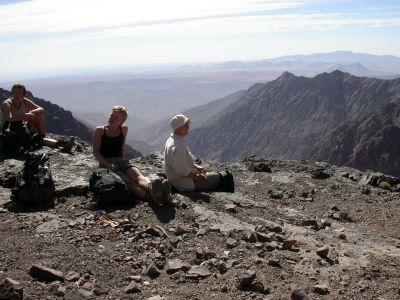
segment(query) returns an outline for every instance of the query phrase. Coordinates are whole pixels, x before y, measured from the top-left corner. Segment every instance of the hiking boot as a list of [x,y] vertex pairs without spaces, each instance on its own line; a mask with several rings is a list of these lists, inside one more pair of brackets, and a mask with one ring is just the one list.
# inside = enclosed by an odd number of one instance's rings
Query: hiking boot
[[59,141],[59,145],[61,146],[63,151],[66,152],[70,153],[75,143],[75,137],[71,137],[69,140]]
[[163,184],[161,180],[162,179],[156,179],[152,180],[149,186],[149,189],[150,193],[153,203],[159,205],[162,203],[163,199]]
[[163,186],[162,202],[164,205],[168,205],[172,204],[171,190],[171,186],[167,179],[162,182]]

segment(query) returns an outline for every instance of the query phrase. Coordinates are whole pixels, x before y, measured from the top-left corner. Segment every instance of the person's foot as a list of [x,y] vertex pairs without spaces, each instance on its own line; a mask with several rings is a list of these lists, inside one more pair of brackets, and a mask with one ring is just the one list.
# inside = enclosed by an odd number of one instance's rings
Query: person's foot
[[75,137],[71,137],[69,140],[63,141],[62,146],[63,151],[68,152],[68,153],[71,152],[73,145],[74,147],[75,141]]
[[149,188],[150,194],[154,204],[160,205],[162,203],[163,199],[163,184],[161,180],[162,179],[157,178],[157,179],[152,180],[149,186]]
[[167,179],[162,182],[163,186],[163,188],[162,203],[166,205],[168,205],[172,204],[171,190],[171,186]]

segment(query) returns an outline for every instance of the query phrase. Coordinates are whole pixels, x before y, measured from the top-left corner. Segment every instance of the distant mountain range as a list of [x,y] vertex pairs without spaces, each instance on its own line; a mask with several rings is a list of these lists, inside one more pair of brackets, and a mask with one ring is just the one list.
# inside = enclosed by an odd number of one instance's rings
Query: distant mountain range
[[[34,101],[38,105],[42,107],[45,111],[47,130],[49,133],[60,134],[58,135],[76,136],[86,141],[91,142],[93,134],[93,131],[84,124],[73,117],[72,113],[57,105],[45,100],[38,98],[34,97],[31,92],[27,91],[26,97]],[[140,156],[142,154],[131,147],[132,146],[127,145],[125,152],[125,156],[128,158],[134,158]],[[11,92],[0,88],[0,103],[7,99],[11,97]]]
[[[250,88],[235,102],[230,104],[203,123],[201,127],[192,129],[188,138],[192,151],[202,157],[223,161],[238,160],[250,155],[259,155],[276,158],[291,159],[310,159],[325,160],[342,165],[349,165],[363,169],[384,170],[389,173],[396,173],[395,168],[384,167],[384,162],[376,163],[377,155],[388,157],[389,161],[396,155],[400,156],[400,150],[396,145],[397,141],[387,145],[391,150],[387,150],[390,155],[385,155],[378,151],[373,155],[366,150],[371,148],[372,140],[376,144],[378,135],[381,142],[388,143],[397,133],[398,123],[394,117],[388,118],[387,113],[395,110],[400,101],[400,79],[390,80],[357,77],[339,71],[324,73],[311,78],[298,77],[286,72],[274,81],[263,84],[255,84]],[[330,153],[335,149],[334,145],[341,145],[348,150],[338,150],[335,155]],[[355,153],[354,158],[349,160],[349,153]],[[342,155],[347,159],[332,158]],[[371,156],[368,160],[364,159],[367,154]],[[377,149],[383,149],[380,145]],[[385,106],[390,104],[395,106]]]
[[[127,121],[130,128],[129,139],[133,141],[139,141],[138,129],[164,120],[175,114],[226,96],[242,89],[247,89],[256,83],[274,80],[286,71],[299,75],[311,77],[324,72],[331,72],[335,70],[340,70],[354,75],[387,79],[395,78],[400,76],[400,58],[388,55],[374,55],[341,51],[329,53],[319,53],[304,55],[283,56],[278,58],[249,61],[230,61],[222,63],[180,66],[168,69],[164,68],[158,72],[148,73],[140,73],[144,70],[127,67],[124,72],[118,73],[113,72],[88,75],[77,74],[73,76],[30,80],[23,82],[34,94],[70,110],[76,118],[93,128],[98,125],[104,123],[113,105],[121,104],[127,106],[130,116]],[[9,88],[13,83],[0,83],[1,87]],[[153,148],[142,143],[145,148]],[[145,135],[152,133],[143,131]]]

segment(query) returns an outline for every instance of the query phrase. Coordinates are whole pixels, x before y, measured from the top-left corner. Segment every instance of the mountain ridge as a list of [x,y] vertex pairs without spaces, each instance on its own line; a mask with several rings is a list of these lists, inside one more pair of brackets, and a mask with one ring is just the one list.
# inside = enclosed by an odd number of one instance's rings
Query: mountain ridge
[[286,72],[275,80],[264,84],[255,84],[246,91],[245,95],[227,109],[224,115],[217,115],[214,122],[203,128],[193,129],[189,136],[189,144],[194,152],[209,159],[215,159],[224,161],[242,158],[253,154],[285,159],[301,159],[307,157],[310,150],[325,134],[340,124],[372,112],[380,105],[384,105],[400,97],[400,79],[384,80],[361,77],[356,77],[340,71],[335,71],[330,73],[323,73],[311,78],[299,76]]

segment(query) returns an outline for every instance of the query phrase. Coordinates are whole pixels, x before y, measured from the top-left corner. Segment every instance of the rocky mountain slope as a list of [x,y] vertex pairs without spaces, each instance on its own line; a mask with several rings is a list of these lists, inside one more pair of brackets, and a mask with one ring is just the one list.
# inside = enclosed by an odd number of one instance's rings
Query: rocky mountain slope
[[309,159],[323,161],[327,161],[333,164],[353,167],[362,170],[368,169],[382,172],[398,176],[400,175],[400,129],[399,125],[400,117],[400,102],[396,103],[390,103],[377,111],[365,117],[352,121],[346,123],[336,129],[319,143],[311,154]]
[[148,144],[142,149],[140,143],[134,144],[140,151],[145,153],[155,151],[159,151],[163,149],[166,140],[169,136],[171,132],[171,128],[169,122],[172,117],[178,113],[182,113],[192,119],[191,129],[194,129],[206,126],[213,117],[221,113],[223,114],[224,110],[230,105],[235,102],[243,96],[245,90],[241,90],[222,98],[214,100],[206,104],[183,111],[177,111],[168,118],[163,119],[163,120],[153,124],[141,127],[133,131],[131,137],[137,140],[143,141]]
[[277,158],[294,159],[301,159],[309,157],[310,152],[323,137],[332,130],[343,123],[365,116],[389,103],[398,101],[400,97],[400,79],[390,80],[381,80],[370,78],[362,78],[338,71],[330,73],[323,73],[312,78],[298,77],[286,72],[274,81],[263,84],[255,84],[237,101],[228,107],[224,112],[213,117],[206,126],[192,130],[189,137],[189,142],[193,152],[210,159],[217,159],[222,161],[237,160],[253,154]]
[[[174,205],[169,207],[155,207],[143,202],[111,207],[97,207],[84,194],[88,177],[96,165],[89,145],[79,140],[71,155],[46,147],[39,151],[49,154],[56,185],[57,196],[52,203],[38,207],[22,207],[9,202],[10,189],[16,172],[21,169],[23,163],[18,157],[10,158],[0,152],[0,293],[4,293],[4,286],[11,287],[16,294],[23,293],[26,299],[285,299],[399,299],[400,234],[398,219],[400,215],[398,179],[388,178],[385,187],[393,190],[383,190],[366,183],[376,184],[382,177],[348,168],[339,168],[327,164],[298,161],[271,160],[255,157],[229,164],[203,163],[209,169],[228,169],[235,175],[236,193],[189,193],[173,195]],[[162,176],[162,159],[157,153],[130,161],[149,176]],[[115,227],[100,219],[105,213],[115,222]]]
[[[76,136],[86,141],[90,142],[92,139],[93,131],[84,124],[73,117],[72,113],[57,105],[45,100],[38,98],[34,97],[31,92],[27,91],[26,98],[31,99],[40,106],[44,108],[46,117],[47,131],[50,133],[63,135]],[[125,154],[127,158],[134,158],[142,155],[140,152],[134,149],[130,145],[126,145]],[[0,88],[0,103],[7,99],[11,97],[11,92]]]

